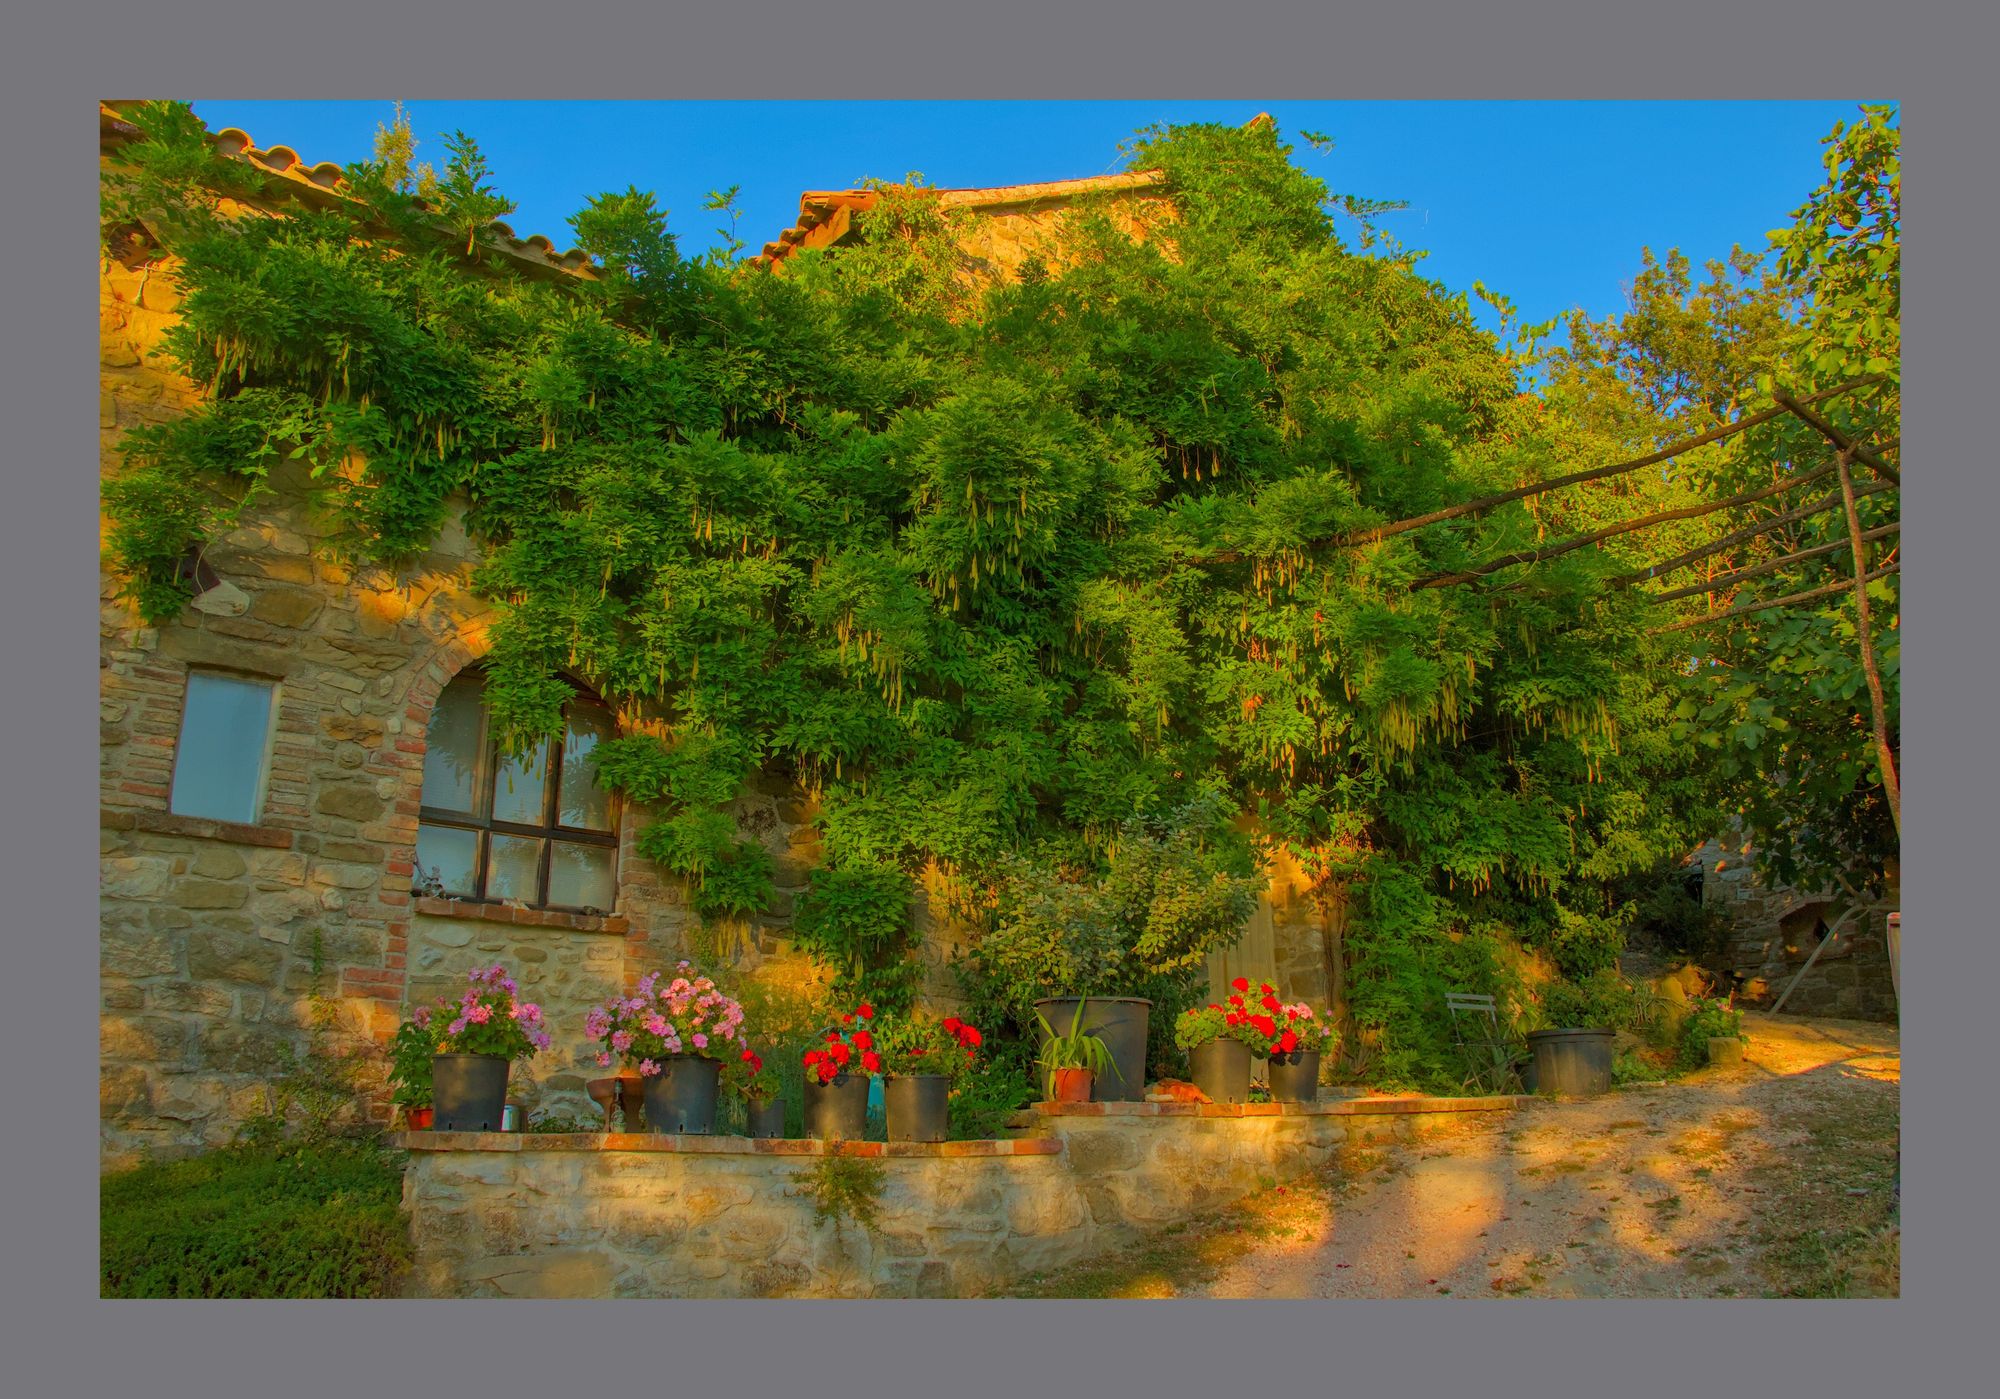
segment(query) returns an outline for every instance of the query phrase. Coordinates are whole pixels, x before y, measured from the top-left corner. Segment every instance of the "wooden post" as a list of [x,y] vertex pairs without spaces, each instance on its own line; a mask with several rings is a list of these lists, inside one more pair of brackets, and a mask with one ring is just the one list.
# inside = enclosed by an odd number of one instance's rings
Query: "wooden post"
[[1870,695],[1874,734],[1885,790],[1897,836],[1900,842],[1900,791],[1898,775],[1888,741],[1884,692],[1874,653],[1871,628],[1871,613],[1867,590],[1866,546],[1859,520],[1849,463],[1850,449],[1843,448],[1836,452],[1836,462],[1848,526],[1854,565],[1858,644]]

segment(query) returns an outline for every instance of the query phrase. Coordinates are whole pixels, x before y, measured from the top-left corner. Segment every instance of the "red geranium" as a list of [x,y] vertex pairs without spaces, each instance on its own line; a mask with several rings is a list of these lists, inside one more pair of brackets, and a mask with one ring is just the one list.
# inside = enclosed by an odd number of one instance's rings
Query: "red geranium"
[[[881,1059],[875,1051],[871,1031],[858,1030],[848,1033],[838,1028],[826,1030],[823,1046],[807,1051],[803,1059],[808,1078],[827,1085],[845,1073],[859,1070],[872,1075],[880,1071]],[[841,1016],[842,1025],[853,1024],[857,1018],[867,1020],[873,1017],[873,1008],[865,1003]]]
[[1241,993],[1247,992],[1249,988],[1249,983],[1246,978],[1239,977],[1232,981],[1231,986],[1234,991]]

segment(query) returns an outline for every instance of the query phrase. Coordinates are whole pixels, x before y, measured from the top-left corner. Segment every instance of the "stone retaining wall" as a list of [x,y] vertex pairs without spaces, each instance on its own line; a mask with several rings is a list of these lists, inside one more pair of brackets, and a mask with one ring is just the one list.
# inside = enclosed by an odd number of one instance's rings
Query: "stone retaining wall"
[[[1411,1137],[1465,1113],[1509,1110],[1522,1098],[1367,1098],[1303,1105],[1041,1104],[1034,1134],[1008,1140],[932,1144],[792,1141],[637,1134],[410,1133],[399,1139],[413,1154],[403,1188],[416,1246],[414,1293],[434,1297],[962,1297],[1103,1253],[1143,1231],[1189,1218],[1319,1167],[1354,1143]],[[800,1177],[828,1154],[875,1159],[885,1171],[875,1228],[816,1222],[810,1186]]]

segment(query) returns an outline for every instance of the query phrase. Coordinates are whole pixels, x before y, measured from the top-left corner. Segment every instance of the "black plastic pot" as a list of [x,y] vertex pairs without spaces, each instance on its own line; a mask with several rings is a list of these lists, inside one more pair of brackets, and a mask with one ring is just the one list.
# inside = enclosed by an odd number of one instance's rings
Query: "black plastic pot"
[[692,1055],[673,1055],[661,1061],[662,1073],[646,1080],[644,1094],[644,1117],[649,1131],[657,1133],[708,1134],[713,1132],[720,1065],[718,1061]]
[[1238,1040],[1220,1038],[1206,1042],[1189,1052],[1194,1082],[1214,1103],[1241,1103],[1249,1101],[1251,1056],[1249,1046]]
[[807,1137],[825,1140],[861,1141],[865,1139],[870,1075],[842,1073],[829,1083],[821,1084],[809,1074],[804,1089],[804,1122]]
[[1565,1028],[1530,1032],[1526,1038],[1532,1058],[1533,1091],[1568,1096],[1595,1096],[1611,1090],[1615,1035],[1611,1029]]
[[[1065,997],[1038,1000],[1033,1005],[1059,1034],[1067,1034],[1080,1002],[1084,1007],[1081,1028],[1103,1041],[1111,1054],[1114,1070],[1096,1076],[1092,1092],[1095,1101],[1141,1101],[1145,1097],[1147,1030],[1151,1001],[1139,998],[1115,997]],[[1036,1025],[1037,1047],[1048,1038]]]
[[502,1056],[467,1054],[437,1054],[432,1061],[434,1129],[441,1131],[501,1131],[511,1061]]
[[773,1098],[766,1100],[746,1099],[746,1134],[753,1139],[782,1139],[785,1134],[785,1105],[782,1098]]
[[892,1075],[885,1080],[884,1095],[887,1139],[891,1141],[940,1142],[948,1137],[948,1101],[950,1081],[945,1075]]
[[1320,1063],[1320,1050],[1296,1050],[1288,1054],[1273,1053],[1268,1060],[1268,1084],[1273,1100],[1280,1102],[1313,1103],[1317,1101]]

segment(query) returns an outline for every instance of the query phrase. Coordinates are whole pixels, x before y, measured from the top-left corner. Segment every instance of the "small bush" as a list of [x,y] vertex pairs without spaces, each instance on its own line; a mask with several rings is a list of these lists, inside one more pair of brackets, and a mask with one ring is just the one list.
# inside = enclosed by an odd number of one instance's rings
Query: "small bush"
[[1707,1040],[1712,1037],[1733,1037],[1742,1034],[1742,1014],[1725,999],[1697,998],[1690,1003],[1690,1010],[1682,1024],[1677,1057],[1678,1066],[1684,1069],[1699,1067],[1707,1063]]
[[100,1294],[107,1298],[372,1298],[390,1295],[394,1278],[411,1256],[407,1223],[401,1212],[401,1159],[370,1144],[330,1142],[284,1151],[236,1147],[181,1161],[152,1163],[104,1177],[100,1185]]

